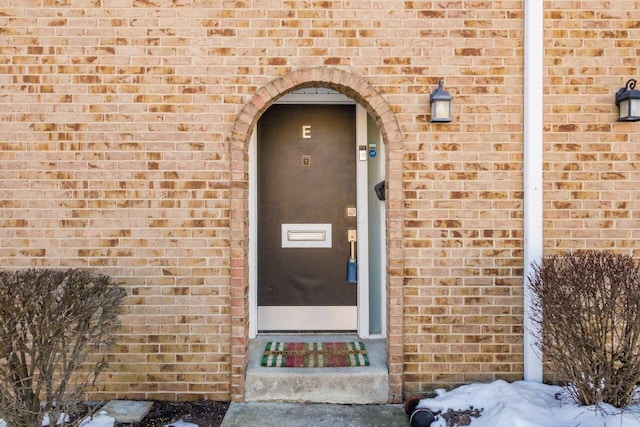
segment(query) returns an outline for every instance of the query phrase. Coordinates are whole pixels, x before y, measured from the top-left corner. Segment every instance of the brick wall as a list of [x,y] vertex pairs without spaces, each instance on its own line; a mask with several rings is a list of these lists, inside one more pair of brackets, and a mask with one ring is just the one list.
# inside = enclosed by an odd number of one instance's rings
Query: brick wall
[[559,1],[545,3],[550,10],[546,11],[545,48],[545,64],[547,71],[545,82],[545,229],[546,245],[550,253],[577,248],[591,248],[608,249],[639,256],[638,247],[640,208],[637,191],[640,186],[640,134],[637,123],[616,123],[617,109],[614,104],[615,93],[630,78],[640,78],[640,22],[639,1],[619,2],[587,1],[577,2]]
[[234,90],[218,52],[227,39],[216,34],[216,11],[203,9],[157,2],[125,1],[47,1],[17,0],[0,2],[1,160],[0,258],[2,267],[85,267],[98,269],[125,283],[129,295],[118,344],[109,357],[111,365],[90,400],[112,397],[196,398],[228,399],[230,362],[229,215],[229,154],[225,140],[237,109]]
[[[429,10],[421,12],[433,24],[420,32],[420,39],[429,44],[419,59],[422,67],[417,74],[441,74],[454,98],[454,121],[445,125],[429,125],[427,117],[419,113],[409,125],[403,154],[404,218],[405,390],[420,390],[466,382],[522,378],[522,242],[523,42],[523,2],[428,2]],[[417,99],[422,108],[426,97]]]
[[[96,268],[125,282],[129,295],[121,333],[100,386],[89,397],[241,399],[247,332],[247,139],[259,115],[282,93],[303,83],[337,87],[362,103],[379,123],[387,143],[389,272],[388,282],[389,350],[393,401],[403,393],[474,381],[522,378],[523,207],[522,202],[523,86],[523,0],[382,1],[60,0],[0,0],[0,266],[4,268],[46,266]],[[639,180],[638,125],[615,123],[614,93],[630,77],[638,77],[640,1],[545,1],[545,251],[600,247],[635,253],[639,210],[634,192]],[[428,98],[441,78],[454,100],[451,124],[429,124]]]

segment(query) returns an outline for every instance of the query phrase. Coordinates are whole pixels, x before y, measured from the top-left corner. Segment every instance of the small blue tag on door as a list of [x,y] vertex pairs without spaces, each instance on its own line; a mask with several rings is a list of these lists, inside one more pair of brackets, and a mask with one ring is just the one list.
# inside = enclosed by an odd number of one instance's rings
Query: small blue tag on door
[[347,266],[347,282],[350,283],[357,283],[357,263],[358,262],[349,260]]

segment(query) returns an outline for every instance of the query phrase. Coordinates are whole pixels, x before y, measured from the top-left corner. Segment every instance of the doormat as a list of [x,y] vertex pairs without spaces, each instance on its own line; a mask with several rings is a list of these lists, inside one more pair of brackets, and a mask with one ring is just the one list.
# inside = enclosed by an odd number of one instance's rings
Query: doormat
[[363,342],[268,342],[263,355],[261,365],[264,367],[346,367],[369,366],[369,358]]

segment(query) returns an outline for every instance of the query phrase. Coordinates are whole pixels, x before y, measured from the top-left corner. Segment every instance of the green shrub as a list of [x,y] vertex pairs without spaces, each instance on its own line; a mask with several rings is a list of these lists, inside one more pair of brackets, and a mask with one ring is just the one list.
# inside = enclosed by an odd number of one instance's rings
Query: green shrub
[[111,343],[113,331],[119,326],[118,317],[125,291],[107,276],[83,270],[31,269],[27,270],[0,272],[0,417],[6,420],[9,426],[32,427],[41,425],[44,414],[49,413],[52,426],[62,413],[68,413],[87,387],[92,384],[105,364],[104,356],[89,360],[89,355],[101,346]]
[[580,403],[590,405],[604,402],[620,408],[627,406],[633,399],[634,389],[640,380],[640,269],[637,263],[629,256],[599,251],[581,251],[568,255],[544,257],[541,266],[535,265],[534,275],[530,279],[530,288],[537,297],[532,311],[534,324],[539,332],[538,339],[546,364],[567,387],[572,396]]

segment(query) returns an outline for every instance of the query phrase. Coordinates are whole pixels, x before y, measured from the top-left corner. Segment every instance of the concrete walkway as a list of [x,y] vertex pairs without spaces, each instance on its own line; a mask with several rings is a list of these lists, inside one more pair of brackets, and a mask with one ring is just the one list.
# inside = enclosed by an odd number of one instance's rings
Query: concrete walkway
[[401,405],[384,404],[380,405],[357,405],[282,403],[278,402],[259,402],[239,403],[232,402],[220,427],[245,427],[250,426],[271,427],[405,427],[409,425]]

